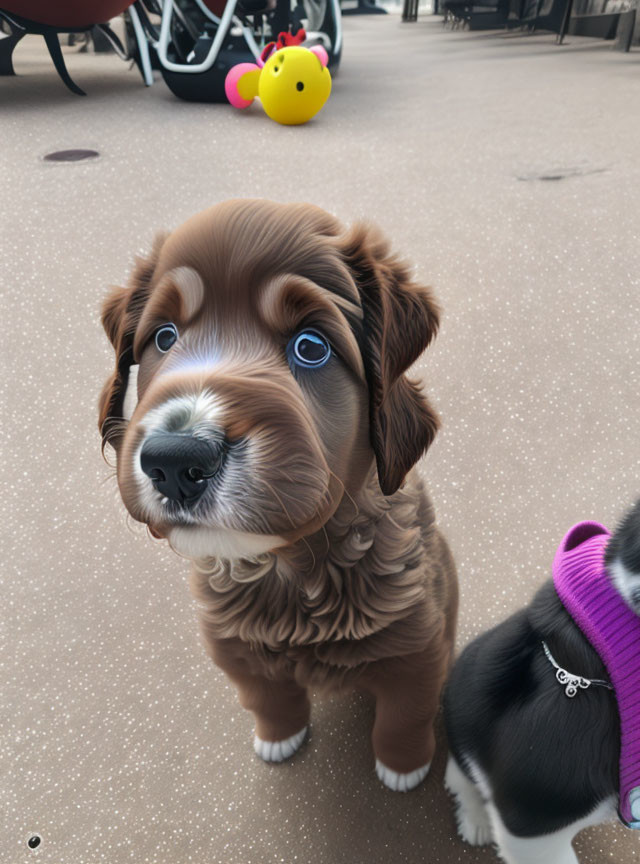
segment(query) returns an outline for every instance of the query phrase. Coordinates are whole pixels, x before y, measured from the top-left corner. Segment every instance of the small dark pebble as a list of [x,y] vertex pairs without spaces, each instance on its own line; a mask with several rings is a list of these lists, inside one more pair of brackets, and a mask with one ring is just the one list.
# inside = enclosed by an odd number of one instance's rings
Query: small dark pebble
[[69,150],[55,151],[44,156],[45,161],[62,162],[74,162],[98,157],[99,155],[98,151],[93,150],[75,149]]
[[34,835],[29,838],[28,843],[29,848],[35,849],[41,844],[41,839],[39,835]]

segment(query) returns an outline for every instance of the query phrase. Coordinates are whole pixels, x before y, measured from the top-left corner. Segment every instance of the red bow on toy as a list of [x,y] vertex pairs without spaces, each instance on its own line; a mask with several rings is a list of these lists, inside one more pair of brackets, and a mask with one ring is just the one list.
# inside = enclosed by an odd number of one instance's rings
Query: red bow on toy
[[268,43],[264,48],[260,56],[261,60],[264,65],[273,52],[283,48],[302,44],[306,38],[306,33],[304,29],[300,28],[295,35],[285,30],[279,34],[277,41]]

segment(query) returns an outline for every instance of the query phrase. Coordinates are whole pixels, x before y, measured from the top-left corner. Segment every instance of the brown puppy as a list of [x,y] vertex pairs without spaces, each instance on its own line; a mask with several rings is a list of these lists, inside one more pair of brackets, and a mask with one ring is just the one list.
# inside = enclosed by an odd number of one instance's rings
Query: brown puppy
[[[103,306],[103,324],[116,352],[116,367],[100,395],[100,424],[104,441],[116,449],[121,495],[130,514],[194,562],[192,588],[200,604],[207,651],[238,688],[241,704],[256,716],[255,752],[274,762],[292,755],[304,740],[310,713],[307,688],[358,687],[377,700],[373,740],[378,775],[392,789],[407,790],[425,778],[434,750],[433,720],[452,654],[457,606],[457,583],[451,555],[435,524],[432,506],[413,467],[436,433],[439,420],[417,386],[403,375],[437,333],[438,310],[429,290],[412,282],[407,268],[391,256],[379,233],[363,225],[346,231],[335,218],[315,207],[251,200],[226,202],[197,215],[172,234],[157,241],[149,259],[138,261],[128,287],[114,289]],[[138,363],[137,404],[129,420],[123,416],[130,367]]]

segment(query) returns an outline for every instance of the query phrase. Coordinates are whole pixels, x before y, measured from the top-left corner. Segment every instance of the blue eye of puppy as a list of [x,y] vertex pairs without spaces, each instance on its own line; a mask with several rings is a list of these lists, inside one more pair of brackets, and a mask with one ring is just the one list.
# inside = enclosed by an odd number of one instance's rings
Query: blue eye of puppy
[[292,361],[297,365],[306,368],[318,368],[325,365],[328,361],[331,355],[331,348],[326,338],[317,332],[309,330],[305,330],[296,335],[289,344],[289,353]]
[[158,350],[162,353],[167,353],[178,338],[177,328],[172,324],[165,324],[158,328],[155,334],[155,343]]

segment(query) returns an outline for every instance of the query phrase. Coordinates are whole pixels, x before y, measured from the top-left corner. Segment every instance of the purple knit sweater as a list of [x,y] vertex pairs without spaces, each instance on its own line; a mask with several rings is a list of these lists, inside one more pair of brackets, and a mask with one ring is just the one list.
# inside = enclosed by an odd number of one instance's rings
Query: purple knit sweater
[[630,827],[640,829],[640,619],[626,604],[612,583],[604,566],[604,553],[610,534],[604,526],[594,522],[583,522],[577,524],[566,534],[555,555],[553,566],[554,584],[559,597],[573,619],[602,659],[614,689],[619,711],[621,731],[620,780],[620,797],[619,812],[624,822]]

